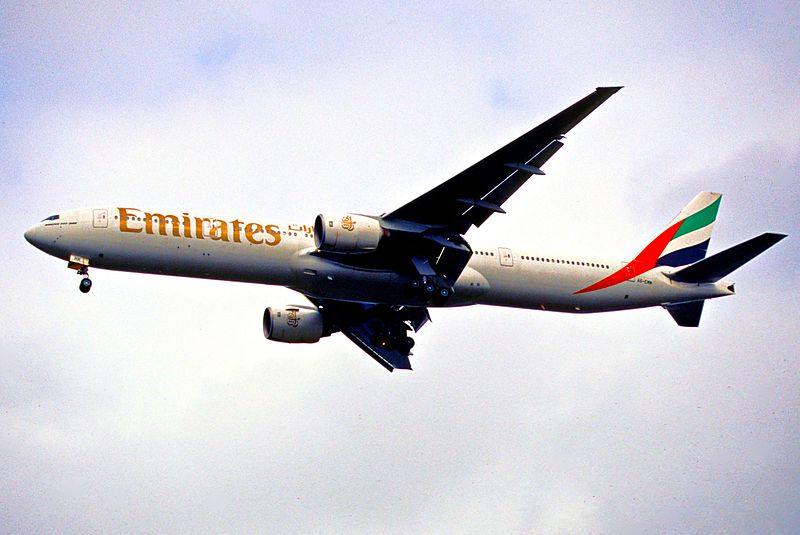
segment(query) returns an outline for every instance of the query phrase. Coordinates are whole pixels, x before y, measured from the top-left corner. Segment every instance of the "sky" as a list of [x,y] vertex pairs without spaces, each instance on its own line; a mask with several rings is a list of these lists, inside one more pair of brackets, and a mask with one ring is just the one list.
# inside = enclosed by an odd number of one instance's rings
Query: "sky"
[[[301,1],[280,3],[71,3],[3,2],[0,6],[0,192],[5,220],[0,261],[9,277],[0,318],[0,533],[766,533],[796,533],[800,524],[800,338],[797,333],[800,187],[800,8],[793,2],[509,2],[500,7],[473,2],[348,2],[346,6]],[[302,302],[303,297],[278,287],[94,271],[92,293],[81,295],[74,272],[24,242],[23,231],[49,214],[70,208],[112,205],[310,222],[321,212],[387,213],[440,183],[601,85],[626,86],[569,134],[564,148],[503,207],[508,211],[467,234],[469,242],[625,259],[634,256],[700,190],[725,193],[711,244],[712,253],[768,230],[791,236],[732,275],[738,295],[707,303],[699,329],[682,329],[661,308],[582,316],[487,307],[432,311],[433,322],[416,335],[412,372],[388,373],[339,334],[307,346],[265,341],[259,324],[265,306]]]

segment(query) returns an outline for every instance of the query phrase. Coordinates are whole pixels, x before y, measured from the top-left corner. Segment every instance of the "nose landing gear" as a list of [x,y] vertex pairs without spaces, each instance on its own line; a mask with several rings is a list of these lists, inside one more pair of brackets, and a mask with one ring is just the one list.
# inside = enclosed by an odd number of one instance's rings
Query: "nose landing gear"
[[87,293],[91,290],[92,282],[88,274],[88,266],[83,266],[81,269],[77,270],[77,274],[83,277],[79,284],[79,288],[82,293]]
[[[75,254],[71,254],[68,261],[67,267],[76,270],[77,274],[83,277],[79,284],[79,288],[82,293],[88,293],[92,286],[92,282],[89,278],[88,270],[89,266],[89,259]],[[100,254],[101,258],[102,254]]]
[[92,282],[90,278],[86,277],[80,281],[79,288],[82,293],[88,293],[90,290],[92,286]]

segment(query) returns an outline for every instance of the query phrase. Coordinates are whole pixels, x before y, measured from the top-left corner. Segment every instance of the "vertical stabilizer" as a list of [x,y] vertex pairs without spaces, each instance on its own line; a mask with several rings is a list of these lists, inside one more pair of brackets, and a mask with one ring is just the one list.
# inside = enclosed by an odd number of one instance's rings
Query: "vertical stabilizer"
[[675,267],[691,264],[705,258],[714,224],[721,200],[721,193],[701,192],[670,222],[668,229],[674,231],[669,241],[656,262],[656,266],[671,266]]
[[701,192],[670,222],[669,226],[654,239],[630,262],[617,271],[597,282],[576,292],[577,294],[600,290],[621,283],[658,266],[683,266],[694,263],[705,258],[721,198],[721,193]]

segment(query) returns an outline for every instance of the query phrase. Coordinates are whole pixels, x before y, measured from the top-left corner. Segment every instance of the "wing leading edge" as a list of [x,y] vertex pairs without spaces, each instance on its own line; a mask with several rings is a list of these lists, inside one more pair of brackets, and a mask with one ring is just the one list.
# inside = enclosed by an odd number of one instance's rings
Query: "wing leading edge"
[[450,179],[396,210],[382,217],[386,221],[407,221],[458,234],[464,234],[472,225],[479,226],[493,213],[503,213],[502,204],[534,174],[544,174],[540,168],[563,146],[562,137],[622,87],[599,87],[595,91]]

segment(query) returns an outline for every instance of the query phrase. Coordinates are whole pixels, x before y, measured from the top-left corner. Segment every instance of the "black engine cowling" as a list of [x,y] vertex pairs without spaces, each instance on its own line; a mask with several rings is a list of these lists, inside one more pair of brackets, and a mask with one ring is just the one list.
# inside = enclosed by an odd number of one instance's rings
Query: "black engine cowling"
[[318,249],[336,252],[367,252],[375,250],[386,233],[386,231],[382,228],[378,219],[367,216],[350,214],[330,216],[321,214],[316,217],[314,228],[315,245]]
[[289,305],[276,308],[270,307],[266,308],[263,317],[263,329],[265,337],[270,340],[288,343],[317,343],[323,335],[324,322],[321,312],[313,307],[293,305]]

